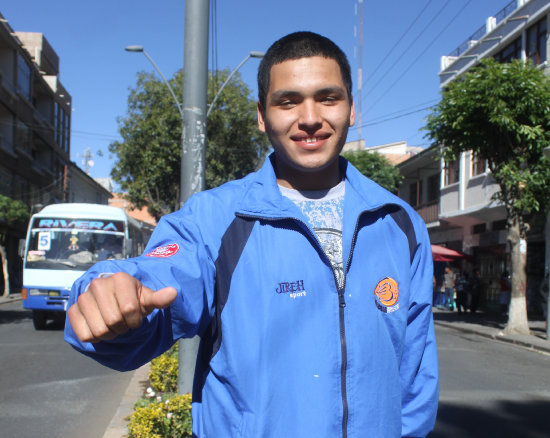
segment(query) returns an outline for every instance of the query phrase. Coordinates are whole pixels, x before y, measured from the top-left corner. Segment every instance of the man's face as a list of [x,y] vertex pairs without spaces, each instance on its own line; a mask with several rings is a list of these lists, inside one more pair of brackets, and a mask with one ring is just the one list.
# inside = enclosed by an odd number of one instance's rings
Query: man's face
[[353,103],[350,102],[338,63],[331,59],[316,56],[285,61],[272,67],[269,87],[265,101],[265,108],[258,107],[258,124],[261,131],[266,132],[275,151],[278,181],[281,185],[293,188],[309,190],[330,188],[339,182],[338,156],[345,142],[349,126],[353,125],[355,116]]

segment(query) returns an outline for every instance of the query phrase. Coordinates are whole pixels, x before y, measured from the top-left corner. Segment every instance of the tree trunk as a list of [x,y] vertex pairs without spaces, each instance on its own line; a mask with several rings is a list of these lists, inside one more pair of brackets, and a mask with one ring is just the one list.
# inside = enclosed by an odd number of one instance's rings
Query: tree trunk
[[520,232],[520,225],[518,220],[515,220],[513,224],[508,231],[508,240],[510,244],[511,254],[511,297],[509,305],[508,321],[504,331],[505,334],[530,334],[527,315],[526,296],[526,267],[527,245]]
[[2,264],[2,268],[4,283],[4,290],[2,296],[5,297],[9,296],[10,292],[9,277],[8,268],[7,253],[4,246],[0,245],[0,257]]

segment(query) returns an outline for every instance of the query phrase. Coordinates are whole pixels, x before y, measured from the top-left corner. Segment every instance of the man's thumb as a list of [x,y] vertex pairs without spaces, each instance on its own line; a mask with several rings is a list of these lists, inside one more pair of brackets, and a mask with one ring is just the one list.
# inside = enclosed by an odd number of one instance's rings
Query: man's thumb
[[162,309],[167,307],[175,300],[177,296],[177,292],[175,288],[171,287],[166,287],[155,292],[150,289],[143,287],[141,298],[141,303],[142,307],[146,314],[150,313],[155,309]]

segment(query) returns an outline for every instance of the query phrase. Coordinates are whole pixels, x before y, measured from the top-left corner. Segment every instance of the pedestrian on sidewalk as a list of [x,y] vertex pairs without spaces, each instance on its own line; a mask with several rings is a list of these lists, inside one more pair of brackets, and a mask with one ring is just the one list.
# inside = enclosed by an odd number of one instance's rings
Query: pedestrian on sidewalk
[[179,211],[161,218],[143,255],[134,259],[101,261],[73,284],[64,338],[78,350],[104,364],[119,370],[135,369],[168,349],[179,338],[200,335],[201,343],[195,374],[192,409],[193,437],[304,437],[365,436],[395,438],[404,436],[425,437],[433,429],[438,401],[438,364],[431,304],[433,265],[430,242],[424,222],[408,204],[365,177],[339,155],[355,118],[349,62],[340,48],[327,38],[306,31],[285,36],[270,47],[261,61],[258,73],[258,128],[269,136],[273,151],[258,172],[191,197]]
[[456,306],[458,314],[462,314],[463,310],[465,313],[467,310],[468,287],[469,285],[469,276],[467,270],[459,273],[456,280]]
[[454,310],[454,299],[455,289],[456,275],[450,266],[446,266],[445,269],[444,279],[445,297],[445,302],[444,306],[448,309],[452,311]]
[[436,279],[435,283],[434,292],[434,301],[433,305],[438,309],[444,309],[445,299],[444,281],[444,277],[445,276],[441,275]]
[[539,288],[539,292],[542,310],[543,315],[545,320],[547,321],[548,306],[549,290],[549,276],[548,269],[546,267],[544,277],[541,283]]
[[509,277],[508,271],[504,270],[501,276],[500,282],[499,301],[500,306],[501,310],[501,314],[507,315],[509,306],[511,290],[511,285]]
[[470,309],[470,313],[474,314],[477,310],[479,305],[480,298],[482,291],[482,284],[480,272],[478,268],[473,269],[473,274],[470,280],[468,290],[470,298],[469,309]]

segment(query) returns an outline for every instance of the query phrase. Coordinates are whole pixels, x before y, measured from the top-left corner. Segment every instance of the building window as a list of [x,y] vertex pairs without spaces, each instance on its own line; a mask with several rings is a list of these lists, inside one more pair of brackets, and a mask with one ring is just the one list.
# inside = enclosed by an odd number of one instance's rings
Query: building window
[[59,106],[58,119],[58,123],[57,127],[58,133],[58,144],[60,148],[64,150],[64,132],[65,116],[64,112],[61,107],[62,106]]
[[59,116],[60,106],[58,102],[55,102],[54,107],[54,140],[58,145],[59,143]]
[[510,62],[515,59],[521,59],[521,37],[516,39],[512,43],[507,46],[495,56],[496,60],[502,63],[506,63]]
[[409,185],[409,204],[413,207],[419,206],[421,202],[422,185],[422,181],[420,180]]
[[504,220],[494,221],[492,224],[492,230],[495,231],[505,230],[506,228],[507,222],[504,218]]
[[435,174],[428,177],[427,182],[428,186],[427,187],[427,202],[437,201],[440,196],[440,174]]
[[31,71],[30,67],[25,60],[21,54],[19,54],[18,61],[17,86],[17,91],[25,98],[29,101],[31,101]]
[[17,120],[16,129],[16,145],[17,149],[24,152],[30,156],[32,152],[32,134],[31,130],[25,123],[20,120]]
[[68,154],[70,151],[70,124],[69,113],[64,111],[64,143],[62,147]]
[[11,171],[4,167],[0,166],[0,194],[5,196],[12,197],[13,176]]
[[453,160],[451,161],[446,161],[445,164],[445,185],[448,185],[456,183],[459,181],[459,164],[458,160]]
[[487,161],[474,152],[472,152],[472,177],[475,176],[485,173]]
[[0,104],[0,149],[4,149],[8,151],[13,152],[14,148],[13,136],[13,132],[14,116],[4,105]]
[[534,65],[538,65],[546,61],[547,31],[547,18],[545,17],[527,30],[527,57],[533,61]]
[[485,232],[486,230],[486,223],[480,223],[482,224],[477,224],[472,227],[472,233],[475,234],[481,234]]

